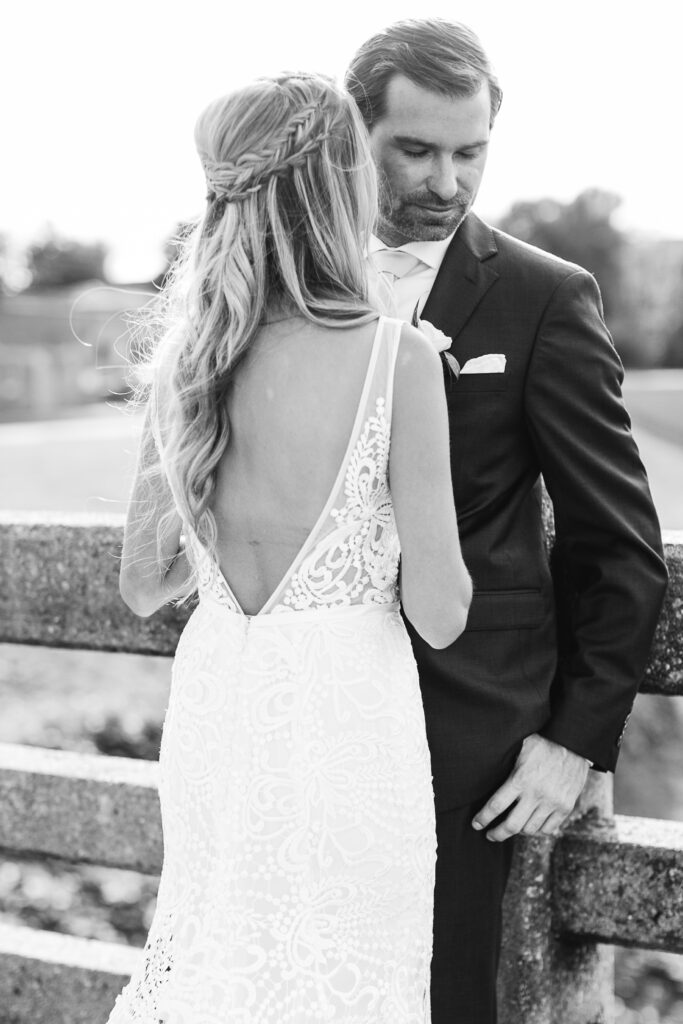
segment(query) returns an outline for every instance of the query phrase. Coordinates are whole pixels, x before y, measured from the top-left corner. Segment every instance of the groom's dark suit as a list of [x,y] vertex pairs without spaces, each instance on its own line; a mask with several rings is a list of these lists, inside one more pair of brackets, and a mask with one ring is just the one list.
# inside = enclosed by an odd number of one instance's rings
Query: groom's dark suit
[[[451,352],[461,364],[489,352],[506,355],[505,373],[474,373],[446,379],[451,436],[451,469],[463,553],[475,586],[466,632],[448,649],[435,650],[412,634],[420,674],[432,759],[437,810],[460,805],[484,795],[504,777],[526,735],[537,731],[609,771],[615,766],[623,730],[645,665],[666,581],[658,522],[620,393],[622,369],[602,318],[599,291],[590,273],[490,228],[471,213],[457,232],[445,256],[422,316],[452,338]],[[541,473],[554,506],[557,535],[550,569],[544,545],[541,515]]]
[[[598,769],[613,770],[628,715],[643,672],[666,581],[658,521],[621,397],[622,368],[602,318],[600,294],[590,273],[498,232],[470,214],[459,228],[445,256],[422,316],[452,338],[451,352],[461,364],[489,352],[506,355],[505,373],[461,374],[458,380],[446,377],[454,493],[464,557],[473,578],[475,592],[465,633],[447,650],[434,650],[410,629],[420,677],[432,763],[437,812],[469,807],[457,827],[471,845],[470,861],[445,862],[447,843],[440,844],[435,901],[435,967],[440,957],[444,977],[476,944],[450,913],[439,889],[449,885],[461,890],[452,900],[466,899],[470,876],[481,869],[481,856],[497,856],[502,848],[470,830],[471,815],[509,774],[524,737],[536,732],[590,759]],[[541,515],[541,474],[554,505],[556,540],[550,565],[546,554]],[[473,992],[491,981],[484,962],[497,954],[479,950],[466,967]],[[441,996],[454,1021],[469,1021],[459,989]],[[478,918],[488,913],[473,893],[474,906],[463,915]],[[504,879],[490,885],[493,902],[499,900]],[[435,1007],[435,1024],[450,1018]],[[441,985],[437,969],[432,990]]]

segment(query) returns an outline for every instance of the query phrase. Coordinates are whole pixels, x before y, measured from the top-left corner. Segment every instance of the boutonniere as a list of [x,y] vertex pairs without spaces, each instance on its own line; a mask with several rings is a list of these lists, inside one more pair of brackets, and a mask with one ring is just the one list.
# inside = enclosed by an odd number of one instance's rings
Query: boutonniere
[[435,349],[447,366],[452,377],[457,380],[460,374],[460,366],[457,360],[448,350],[452,343],[452,339],[446,335],[427,320],[418,318],[418,306],[416,305],[411,322],[412,326],[414,326],[422,332],[432,344]]

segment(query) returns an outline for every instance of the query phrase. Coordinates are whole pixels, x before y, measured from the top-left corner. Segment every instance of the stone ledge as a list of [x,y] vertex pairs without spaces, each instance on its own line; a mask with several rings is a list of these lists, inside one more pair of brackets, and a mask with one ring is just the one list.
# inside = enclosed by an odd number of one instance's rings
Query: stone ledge
[[[0,561],[5,577],[0,592],[0,642],[5,642],[172,656],[180,632],[192,609],[163,608],[148,619],[137,618],[125,606],[118,593],[118,569],[122,538],[122,517],[0,512]],[[642,691],[670,695],[683,695],[683,530],[664,532],[666,556],[671,581],[643,682]]]
[[0,642],[165,655],[173,653],[180,632],[191,610],[166,607],[147,619],[137,618],[119,596],[118,577],[122,537],[122,517],[69,516],[11,512],[0,514],[0,564],[3,570],[3,585],[0,589]]
[[139,950],[127,946],[79,938],[17,926],[0,924],[0,1019],[3,1024],[105,1024],[115,998],[132,973],[141,954]]
[[157,788],[158,767],[156,763],[125,758],[85,755],[10,744],[0,744],[0,847],[7,851],[53,856],[70,861],[91,863],[157,874],[161,868],[163,848]]
[[568,831],[555,846],[553,857],[553,887],[554,923],[563,935],[615,945],[664,950],[683,954],[683,823],[616,815],[613,823],[591,824],[587,822]]

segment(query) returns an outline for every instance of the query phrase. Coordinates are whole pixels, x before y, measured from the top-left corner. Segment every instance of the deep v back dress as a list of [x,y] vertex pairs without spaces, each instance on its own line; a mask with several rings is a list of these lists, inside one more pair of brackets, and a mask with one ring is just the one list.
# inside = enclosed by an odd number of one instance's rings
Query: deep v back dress
[[399,546],[388,479],[393,380],[401,322],[380,317],[353,429],[334,485],[311,533],[269,600],[256,615],[244,614],[216,560],[190,538],[199,573],[199,602],[178,643],[160,753],[160,793],[164,838],[164,860],[156,911],[140,966],[115,1004],[111,1024],[428,1024],[436,834],[431,769],[417,670],[398,605]]

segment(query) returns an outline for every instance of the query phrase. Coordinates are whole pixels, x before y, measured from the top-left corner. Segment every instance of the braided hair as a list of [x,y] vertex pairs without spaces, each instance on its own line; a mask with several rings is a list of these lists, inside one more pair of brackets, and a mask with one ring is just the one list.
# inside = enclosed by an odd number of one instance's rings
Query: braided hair
[[365,129],[353,99],[329,79],[316,74],[300,73],[261,79],[210,104],[198,119],[194,137],[208,186],[205,213],[181,243],[181,253],[168,277],[153,318],[147,376],[151,381],[149,421],[159,457],[147,460],[152,493],[154,475],[167,501],[167,511],[146,510],[157,518],[160,549],[164,529],[179,509],[186,530],[191,529],[209,550],[215,549],[216,529],[210,506],[218,464],[231,436],[225,398],[231,379],[271,308],[287,308],[322,326],[350,327],[374,319],[378,313],[369,303],[364,249],[376,212],[376,177]]
[[319,152],[329,133],[321,123],[321,112],[319,103],[315,102],[305,105],[260,151],[242,154],[237,159],[220,162],[206,156],[203,160],[209,194],[208,199],[224,199],[230,202],[240,201],[259,191],[270,178],[282,177],[295,167],[305,167],[310,155]]

